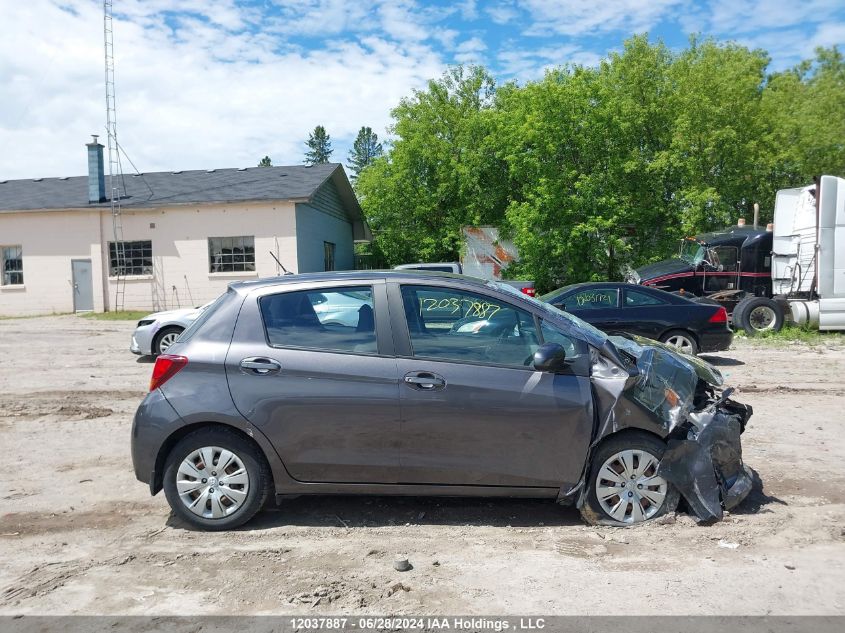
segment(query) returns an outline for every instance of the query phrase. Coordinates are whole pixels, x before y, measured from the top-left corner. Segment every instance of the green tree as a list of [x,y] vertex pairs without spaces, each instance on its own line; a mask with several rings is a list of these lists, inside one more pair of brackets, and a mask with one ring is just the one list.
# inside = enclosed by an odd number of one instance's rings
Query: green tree
[[357,183],[357,190],[375,236],[374,247],[389,265],[405,262],[453,260],[459,258],[461,243],[461,227],[465,225],[500,224],[505,209],[504,164],[496,158],[492,145],[495,86],[493,79],[484,69],[477,67],[449,69],[440,79],[430,81],[427,87],[402,100],[392,112],[394,123],[390,130],[397,138],[389,151],[361,173]]
[[306,142],[308,149],[305,155],[305,164],[309,165],[324,164],[329,162],[332,152],[330,136],[322,125],[317,125],[312,133],[309,134],[309,138]]
[[271,158],[266,155],[259,161],[258,166],[261,167],[268,167],[272,166]]
[[370,127],[362,126],[359,131],[351,149],[348,155],[348,167],[352,174],[352,179],[356,180],[362,170],[370,165],[379,157],[383,154],[383,149],[382,145],[378,140],[378,136],[374,133]]
[[387,153],[362,172],[357,185],[363,208],[377,239],[372,249],[389,264],[456,259],[461,254],[461,226],[492,224],[517,244],[521,258],[505,274],[534,279],[540,291],[571,282],[620,278],[626,270],[673,254],[678,238],[734,224],[739,216],[749,217],[753,203],[761,203],[763,221],[770,219],[776,190],[809,182],[814,174],[845,174],[845,61],[837,48],[818,49],[815,58],[785,72],[767,74],[767,52],[693,36],[688,47],[677,52],[638,35],[596,67],[564,65],[546,73],[541,80],[495,87],[494,79],[481,67],[454,68],[401,102],[392,112],[394,141]]

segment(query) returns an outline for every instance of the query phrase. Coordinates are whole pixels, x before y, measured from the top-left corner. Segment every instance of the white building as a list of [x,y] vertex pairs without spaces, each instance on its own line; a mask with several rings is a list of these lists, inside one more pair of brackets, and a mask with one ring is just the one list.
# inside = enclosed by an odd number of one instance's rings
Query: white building
[[354,242],[371,239],[359,205],[341,164],[161,172],[125,176],[120,186],[122,228],[125,269],[119,270],[112,213],[106,190],[109,185],[103,166],[103,147],[95,139],[88,147],[89,176],[0,181],[0,316],[114,310],[116,301],[126,310],[159,310],[199,305],[219,296],[231,281],[282,274],[273,254],[292,273],[354,268]]

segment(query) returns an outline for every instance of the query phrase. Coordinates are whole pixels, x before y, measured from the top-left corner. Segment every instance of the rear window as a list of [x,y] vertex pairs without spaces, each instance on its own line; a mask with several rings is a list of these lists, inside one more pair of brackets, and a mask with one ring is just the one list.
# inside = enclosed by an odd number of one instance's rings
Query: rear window
[[184,330],[178,339],[178,342],[184,342],[190,340],[219,309],[225,303],[229,300],[236,298],[236,293],[231,289],[220,295],[217,299],[201,308],[201,313],[193,323]]
[[260,299],[259,304],[268,343],[274,347],[293,347],[319,350],[376,354],[377,348],[372,286],[361,286],[287,292],[265,296]]

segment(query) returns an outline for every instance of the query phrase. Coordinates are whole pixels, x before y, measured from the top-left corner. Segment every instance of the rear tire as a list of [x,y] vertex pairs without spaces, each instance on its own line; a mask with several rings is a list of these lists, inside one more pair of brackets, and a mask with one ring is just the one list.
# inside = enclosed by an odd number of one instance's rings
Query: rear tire
[[781,330],[784,320],[784,314],[780,304],[766,297],[750,297],[741,301],[734,310],[734,327],[743,329],[750,337],[766,331],[777,332]]
[[208,531],[228,530],[246,523],[263,507],[272,490],[272,475],[266,459],[261,450],[253,443],[237,433],[223,428],[211,427],[192,432],[177,443],[166,458],[163,479],[163,486],[167,500],[174,513],[193,527]]
[[696,338],[690,332],[683,330],[671,330],[660,337],[660,342],[671,346],[677,349],[681,352],[693,356],[698,354],[699,348]]
[[[680,493],[674,486],[655,473],[666,447],[663,441],[651,435],[640,432],[625,432],[609,438],[601,444],[592,459],[588,483],[589,488],[584,505],[581,510],[582,517],[589,525],[608,524],[622,526],[638,524],[675,511],[679,503]],[[625,462],[630,459],[631,468],[625,469]]]

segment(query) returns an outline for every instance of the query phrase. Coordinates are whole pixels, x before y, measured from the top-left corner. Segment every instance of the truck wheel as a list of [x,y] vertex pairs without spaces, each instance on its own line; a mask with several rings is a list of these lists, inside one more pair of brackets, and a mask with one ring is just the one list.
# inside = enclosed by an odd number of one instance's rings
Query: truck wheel
[[747,334],[752,336],[767,331],[779,332],[782,327],[784,320],[783,310],[779,304],[771,299],[764,297],[751,297],[740,302],[734,310],[734,326],[743,329]]

